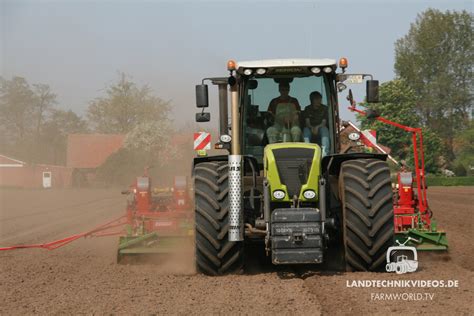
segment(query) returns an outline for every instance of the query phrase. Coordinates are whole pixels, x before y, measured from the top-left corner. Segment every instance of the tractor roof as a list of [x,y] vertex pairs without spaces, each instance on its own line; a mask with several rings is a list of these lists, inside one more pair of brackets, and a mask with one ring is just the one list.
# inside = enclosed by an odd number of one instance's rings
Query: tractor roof
[[245,61],[239,62],[237,64],[238,69],[243,68],[258,68],[287,67],[301,67],[299,66],[307,67],[316,66],[320,67],[325,66],[332,66],[336,65],[336,60],[332,59],[270,59],[266,60]]

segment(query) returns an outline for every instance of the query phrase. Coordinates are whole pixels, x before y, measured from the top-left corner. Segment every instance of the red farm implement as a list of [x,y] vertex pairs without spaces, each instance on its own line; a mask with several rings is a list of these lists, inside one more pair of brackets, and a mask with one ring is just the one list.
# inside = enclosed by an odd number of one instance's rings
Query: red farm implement
[[397,173],[397,181],[394,192],[394,217],[395,237],[397,241],[404,243],[407,241],[406,245],[415,247],[419,250],[448,250],[448,244],[445,231],[438,230],[436,221],[432,218],[433,214],[428,205],[426,180],[425,177],[425,163],[424,158],[422,129],[406,126],[389,120],[379,116],[375,113],[370,111],[363,111],[356,108],[350,94],[349,99],[352,105],[348,109],[359,114],[376,120],[403,130],[412,134],[412,138],[414,158],[414,163],[413,170],[409,170],[404,164]]
[[126,214],[86,232],[74,235],[47,243],[26,245],[18,245],[6,247],[0,247],[0,251],[30,248],[40,248],[53,250],[66,245],[80,238],[111,236],[119,236],[118,257],[118,263],[124,256],[131,255],[167,253],[178,250],[187,243],[192,243],[193,227],[190,196],[187,178],[183,176],[175,177],[173,188],[159,189],[152,189],[151,179],[146,173],[142,176],[137,178],[128,190],[121,192],[127,195],[127,203]]
[[192,206],[189,196],[189,188],[185,177],[175,177],[173,188],[157,189],[152,189],[152,182],[146,171],[144,176],[138,177],[128,190],[121,192],[128,195],[126,217],[127,215],[127,223],[125,227],[126,234],[120,237],[119,241],[117,261],[120,262],[123,257],[129,255],[152,254],[157,254],[166,253],[177,250],[181,247],[190,242],[193,232],[192,214],[191,210]]

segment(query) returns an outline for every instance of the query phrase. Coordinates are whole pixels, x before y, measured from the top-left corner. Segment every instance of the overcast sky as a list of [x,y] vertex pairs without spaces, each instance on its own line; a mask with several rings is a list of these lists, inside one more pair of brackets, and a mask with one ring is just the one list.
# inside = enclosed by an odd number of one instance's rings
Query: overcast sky
[[[16,1],[0,0],[0,75],[6,78],[23,76],[31,83],[46,83],[57,93],[60,107],[84,114],[90,100],[103,95],[105,86],[117,80],[119,71],[127,73],[139,84],[149,84],[157,96],[172,101],[174,116],[177,122],[192,121],[195,114],[194,87],[203,77],[226,75],[226,63],[227,59],[243,60],[298,57],[325,58],[338,59],[343,56],[349,59],[349,72],[373,73],[381,82],[393,79],[394,42],[407,33],[411,23],[415,21],[417,14],[430,7],[442,10],[472,10],[472,1],[294,1],[50,1]],[[343,101],[342,119],[352,119]],[[363,99],[364,88],[355,88],[356,99]],[[211,107],[218,108],[215,102]]]

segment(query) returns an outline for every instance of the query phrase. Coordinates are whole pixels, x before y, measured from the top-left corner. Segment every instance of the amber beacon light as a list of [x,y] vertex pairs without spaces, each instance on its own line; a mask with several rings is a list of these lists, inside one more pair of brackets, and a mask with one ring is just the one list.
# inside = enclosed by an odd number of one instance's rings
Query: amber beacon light
[[230,71],[232,71],[236,69],[236,62],[233,60],[229,60],[227,63],[227,69]]
[[341,59],[340,57],[339,63],[339,67],[343,69],[347,68],[348,64],[348,62],[347,58],[343,57]]

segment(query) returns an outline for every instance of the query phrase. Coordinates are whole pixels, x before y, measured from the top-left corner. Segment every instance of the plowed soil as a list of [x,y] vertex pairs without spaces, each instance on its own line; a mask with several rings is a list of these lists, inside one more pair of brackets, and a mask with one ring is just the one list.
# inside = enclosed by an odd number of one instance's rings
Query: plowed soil
[[[109,237],[81,239],[57,250],[31,249],[0,252],[0,314],[224,314],[228,313],[247,314],[357,315],[368,314],[404,314],[473,315],[473,234],[474,188],[463,187],[429,188],[429,201],[439,226],[448,232],[450,250],[446,253],[424,253],[419,256],[419,270],[415,273],[400,275],[385,273],[346,273],[304,270],[294,268],[254,267],[245,274],[213,278],[194,273],[193,250],[184,248],[175,254],[154,259],[154,263],[116,265],[117,237]],[[99,224],[123,214],[125,199],[117,190],[94,189],[70,190],[28,190],[0,189],[0,246],[50,241],[88,230]],[[458,288],[366,288],[350,286],[354,280],[458,280]],[[404,298],[380,300],[380,296],[391,293],[405,294]],[[434,294],[433,299],[423,299],[425,293]]]

